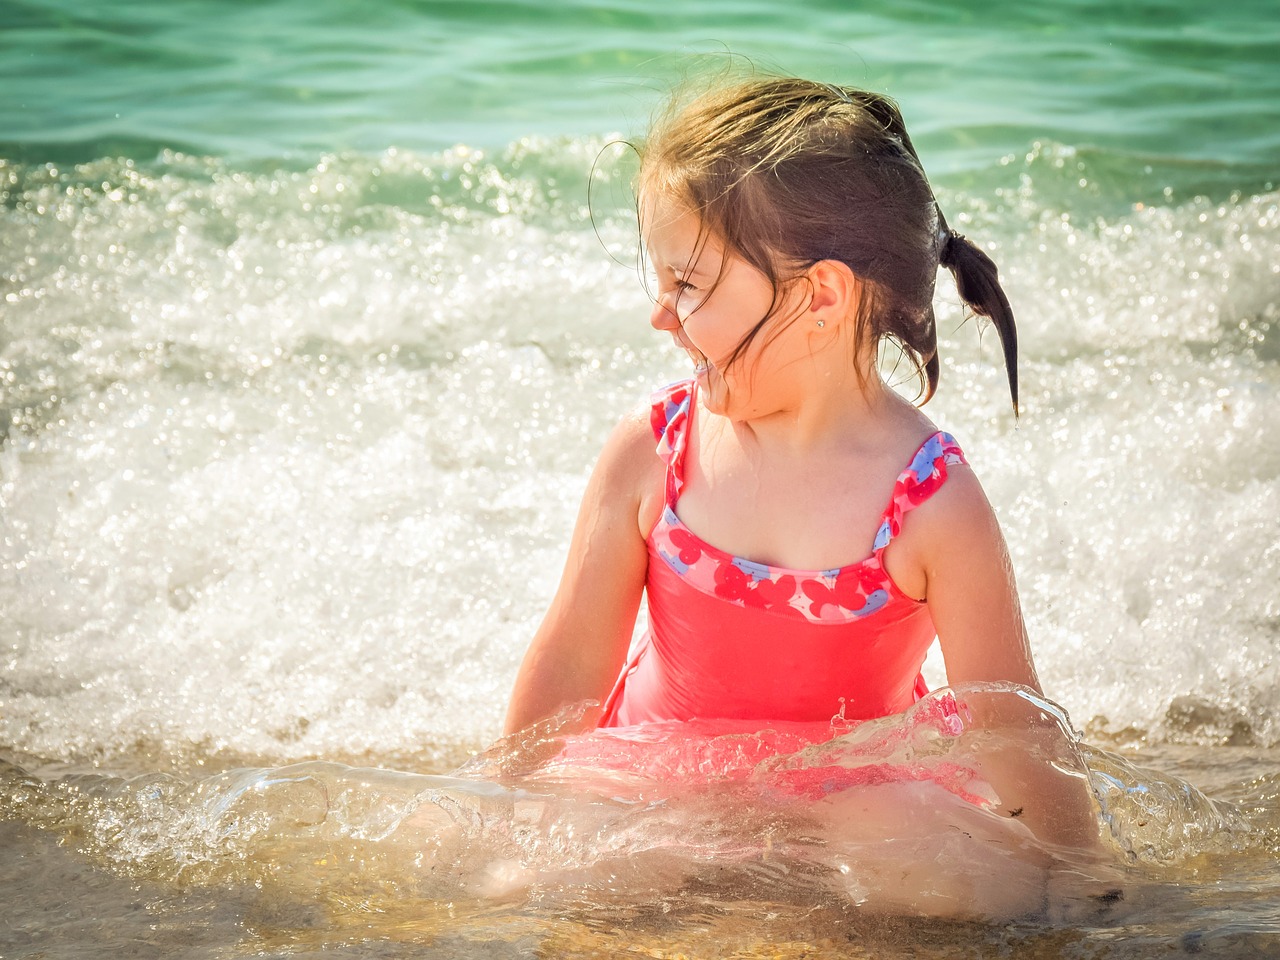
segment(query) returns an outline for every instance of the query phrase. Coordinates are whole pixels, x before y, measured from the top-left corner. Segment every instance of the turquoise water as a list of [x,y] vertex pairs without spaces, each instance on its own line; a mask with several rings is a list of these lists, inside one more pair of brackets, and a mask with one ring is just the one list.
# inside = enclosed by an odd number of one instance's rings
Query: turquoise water
[[[6,46],[0,61],[0,153],[16,160],[68,162],[118,154],[148,161],[162,148],[242,160],[310,159],[332,152],[435,151],[459,143],[491,149],[529,135],[576,137],[639,129],[654,104],[653,92],[687,72],[690,56],[740,55],[768,68],[879,89],[899,99],[930,169],[940,174],[978,168],[1040,140],[1106,150],[1136,178],[1144,163],[1236,167],[1234,187],[1249,191],[1275,176],[1280,134],[1280,14],[1268,0],[1227,4],[1114,2],[996,3],[741,3],[689,2],[674,10],[638,2],[294,2],[79,3],[6,1],[0,8]],[[1203,170],[1200,176],[1225,184],[1232,178]]]
[[[201,955],[614,956],[632,948],[656,956],[1273,956],[1280,934],[1280,418],[1280,12],[1274,3],[679,3],[21,2],[0,0],[0,888],[0,955],[75,958],[133,949]],[[943,376],[929,414],[961,440],[1006,528],[1042,682],[1085,736],[1063,741],[1061,769],[1086,770],[1129,895],[1124,903],[997,923],[865,917],[854,905],[859,850],[851,836],[752,790],[761,776],[638,801],[616,784],[492,777],[493,754],[452,775],[496,738],[517,663],[552,594],[587,472],[612,424],[654,386],[687,373],[687,362],[647,327],[649,304],[633,270],[635,223],[611,138],[638,134],[673,82],[750,64],[885,90],[898,99],[949,218],[994,255],[1020,322],[1023,416],[1012,422],[993,341],[964,320],[952,289],[938,287]],[[944,749],[889,719],[883,742]],[[925,836],[929,863],[950,839]]]

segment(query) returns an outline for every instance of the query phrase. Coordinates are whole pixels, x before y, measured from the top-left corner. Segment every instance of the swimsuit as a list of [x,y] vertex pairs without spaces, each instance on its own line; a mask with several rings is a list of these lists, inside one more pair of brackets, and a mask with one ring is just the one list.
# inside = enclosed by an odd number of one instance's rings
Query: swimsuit
[[649,627],[631,653],[607,701],[600,726],[611,727],[694,718],[809,722],[870,719],[903,711],[927,692],[919,671],[936,633],[926,604],[905,595],[883,569],[883,552],[900,530],[906,514],[928,498],[945,482],[949,465],[966,462],[953,437],[938,432],[926,440],[897,479],[868,557],[851,565],[823,571],[795,570],[741,559],[704,542],[683,524],[676,512],[696,394],[693,380],[669,385],[655,395],[650,416],[660,456],[666,464],[664,510],[647,541],[649,557],[646,585]]

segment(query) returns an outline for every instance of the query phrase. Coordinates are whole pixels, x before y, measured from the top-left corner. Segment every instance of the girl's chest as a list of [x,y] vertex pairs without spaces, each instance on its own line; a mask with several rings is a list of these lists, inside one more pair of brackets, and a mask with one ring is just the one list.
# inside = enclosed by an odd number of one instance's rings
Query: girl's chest
[[891,497],[894,479],[892,469],[845,459],[835,463],[760,462],[722,451],[691,456],[686,463],[685,482],[675,509],[683,524],[703,541],[729,553],[764,564],[804,570],[831,569],[857,563],[871,554],[872,546]]

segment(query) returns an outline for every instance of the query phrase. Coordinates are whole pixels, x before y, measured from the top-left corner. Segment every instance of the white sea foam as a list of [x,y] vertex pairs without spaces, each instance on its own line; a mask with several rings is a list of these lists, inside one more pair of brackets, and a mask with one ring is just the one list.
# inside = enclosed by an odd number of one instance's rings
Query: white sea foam
[[[47,758],[109,757],[147,750],[267,756],[449,755],[495,736],[518,660],[552,592],[589,466],[611,424],[654,385],[686,373],[687,362],[648,330],[641,284],[601,250],[601,239],[624,261],[634,231],[625,212],[599,211],[594,229],[580,202],[583,171],[599,144],[522,144],[500,158],[460,150],[443,157],[333,158],[304,173],[252,173],[177,155],[148,166],[109,160],[72,170],[7,168],[6,268],[1,386],[9,433],[0,452],[0,743]],[[939,285],[945,364],[933,417],[959,437],[1006,525],[1045,688],[1083,725],[1164,735],[1276,741],[1280,485],[1276,332],[1277,196],[1144,207],[1081,222],[1057,211],[1033,177],[993,206],[951,196],[965,230],[987,244],[1000,264],[1023,329],[1022,420],[1011,418],[994,340],[962,326],[952,290]]]

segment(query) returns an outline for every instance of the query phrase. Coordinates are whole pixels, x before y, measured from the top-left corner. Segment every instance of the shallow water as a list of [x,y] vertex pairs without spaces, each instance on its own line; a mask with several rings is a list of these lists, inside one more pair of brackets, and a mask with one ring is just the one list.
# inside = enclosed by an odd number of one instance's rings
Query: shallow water
[[[522,737],[506,742],[449,776],[311,762],[195,776],[28,773],[10,765],[0,772],[9,882],[24,886],[9,916],[9,948],[55,949],[64,957],[101,949],[100,925],[112,931],[108,942],[159,954],[176,947],[223,956],[285,956],[304,949],[364,956],[370,948],[412,956],[595,956],[639,949],[649,956],[951,956],[961,940],[976,954],[1150,956],[1152,951],[1262,957],[1274,950],[1277,886],[1273,866],[1280,839],[1280,792],[1272,752],[1217,748],[1219,786],[1213,799],[1174,776],[1061,736],[1041,759],[1091,779],[1107,839],[1105,865],[1063,853],[1045,900],[1011,881],[1020,858],[1009,859],[1020,810],[1009,812],[968,770],[993,736],[936,709],[937,693],[904,717],[863,724],[834,743],[791,753],[789,730],[751,735],[696,727],[635,741],[626,731],[565,739]],[[952,812],[934,820],[909,812],[912,828],[886,850],[883,830],[848,820],[843,804],[862,793],[888,790],[894,805],[919,796]],[[907,886],[913,903],[953,906],[942,871],[972,870],[984,912],[965,918],[903,919],[893,878],[916,861],[925,865]],[[576,752],[557,762],[518,769],[546,744]],[[966,719],[979,698],[1011,694],[957,691]],[[84,877],[89,888],[68,905],[63,884]],[[840,773],[853,775],[863,786],[831,786]],[[888,853],[891,871],[876,872]]]
[[[1276,860],[1280,617],[1279,196],[1277,17],[1267,3],[1206,13],[1196,5],[999,6],[985,19],[944,4],[814,5],[805,18],[760,5],[685,4],[675,20],[629,4],[382,4],[375,12],[281,0],[248,8],[121,3],[94,15],[69,2],[0,3],[0,508],[0,820],[1,954],[68,957],[113,952],[283,956],[309,952],[422,956],[667,956],[1033,956],[1268,955],[1280,938]],[[627,159],[604,144],[641,128],[663,85],[716,43],[800,73],[870,85],[898,96],[951,222],[992,251],[1020,317],[1023,416],[1009,415],[995,341],[963,322],[951,287],[939,284],[943,380],[929,413],[965,446],[1006,528],[1043,684],[1078,725],[1127,898],[1096,912],[1004,922],[906,921],[861,910],[830,884],[839,830],[818,848],[789,813],[745,799],[744,785],[697,786],[656,813],[568,796],[549,820],[525,823],[530,846],[499,857],[508,791],[562,788],[458,770],[496,737],[516,664],[552,590],[588,468],[611,424],[656,385],[685,374],[685,361],[648,330],[626,191]],[[446,890],[420,868],[445,834],[396,819],[430,790],[482,811],[443,872],[453,881],[506,862],[488,885]],[[546,857],[595,855],[588,827],[616,842],[618,884],[550,871]],[[759,849],[762,836],[790,846],[785,872]],[[520,856],[548,876],[521,887]],[[675,835],[705,844],[671,854]]]

